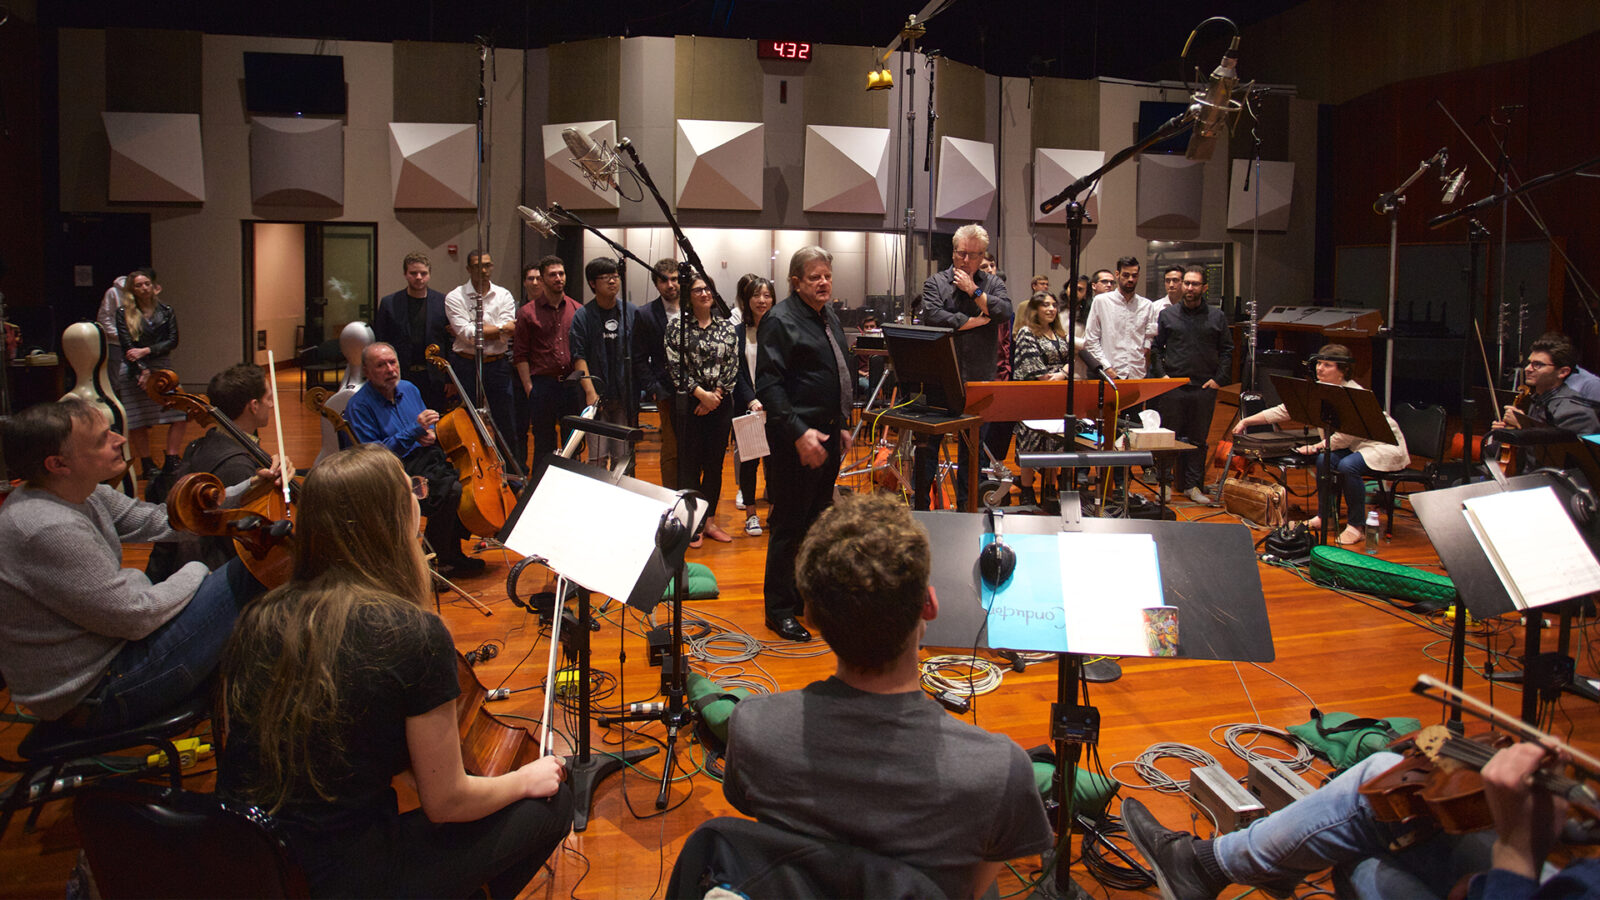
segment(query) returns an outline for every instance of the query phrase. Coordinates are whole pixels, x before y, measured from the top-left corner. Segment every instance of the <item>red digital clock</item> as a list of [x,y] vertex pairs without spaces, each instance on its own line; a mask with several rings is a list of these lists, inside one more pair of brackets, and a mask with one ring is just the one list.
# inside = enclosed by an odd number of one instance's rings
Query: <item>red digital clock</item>
[[767,59],[784,59],[804,61],[809,61],[811,57],[812,43],[805,42],[762,40],[757,42],[758,58]]

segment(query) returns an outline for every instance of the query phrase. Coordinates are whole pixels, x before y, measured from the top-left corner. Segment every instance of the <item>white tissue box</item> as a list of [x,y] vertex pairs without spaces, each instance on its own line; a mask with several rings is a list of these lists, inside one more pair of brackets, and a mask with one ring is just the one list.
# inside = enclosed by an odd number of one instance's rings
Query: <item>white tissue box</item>
[[1130,449],[1155,449],[1171,447],[1176,443],[1174,432],[1169,428],[1133,428],[1128,430],[1128,441]]

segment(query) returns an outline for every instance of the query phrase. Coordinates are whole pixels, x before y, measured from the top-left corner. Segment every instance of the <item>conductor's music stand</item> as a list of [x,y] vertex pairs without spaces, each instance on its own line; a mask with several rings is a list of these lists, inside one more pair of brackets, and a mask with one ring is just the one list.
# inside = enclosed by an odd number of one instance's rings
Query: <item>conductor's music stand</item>
[[[1336,432],[1381,443],[1396,444],[1397,440],[1374,393],[1365,389],[1273,374],[1270,378],[1291,418],[1306,425],[1317,425],[1322,431],[1321,443],[1328,448],[1330,436]],[[1319,543],[1326,543],[1333,524],[1338,475],[1333,467],[1330,447],[1324,453],[1325,463],[1318,466],[1319,517],[1321,521]]]
[[[1177,658],[1269,662],[1275,657],[1251,534],[1245,526],[1122,519],[1084,519],[1069,528],[1088,534],[1148,534],[1154,539],[1164,604],[1178,609],[1180,640]],[[970,548],[970,552],[941,552],[933,556],[930,579],[940,600],[939,617],[927,623],[922,645],[970,652],[989,647],[987,599],[992,598],[979,573],[977,561],[986,532],[984,514],[917,513],[913,516],[928,531],[931,545],[943,548]],[[1058,653],[1058,694],[1050,717],[1058,764],[1055,792],[1058,836],[1065,837],[1073,826],[1067,793],[1074,781],[1083,742],[1073,732],[1093,710],[1078,706],[1084,652],[1123,652],[1125,648],[1072,647],[1072,652]],[[1005,516],[1005,534],[1052,535],[1067,529],[1059,519],[1047,516]],[[1056,886],[1060,896],[1072,896],[1075,887],[1064,859],[1057,859]],[[1094,603],[1097,597],[1074,597],[1063,588],[1064,602]]]
[[[647,614],[660,602],[669,580],[677,572],[678,594],[682,594],[684,554],[690,536],[701,527],[709,505],[691,493],[679,493],[626,476],[615,476],[595,467],[550,454],[548,470],[534,491],[522,499],[507,526],[505,547],[522,556],[537,558],[544,566],[581,587],[577,632],[579,664],[577,748],[569,767],[574,796],[574,831],[586,829],[595,785],[613,771],[656,753],[653,747],[593,757],[590,748],[590,624],[592,620],[588,590],[619,599]],[[671,771],[672,733],[669,729],[667,778]],[[552,620],[559,624],[563,615],[558,605]],[[554,692],[554,684],[546,683],[547,702]],[[552,655],[558,652],[558,641],[552,637]]]

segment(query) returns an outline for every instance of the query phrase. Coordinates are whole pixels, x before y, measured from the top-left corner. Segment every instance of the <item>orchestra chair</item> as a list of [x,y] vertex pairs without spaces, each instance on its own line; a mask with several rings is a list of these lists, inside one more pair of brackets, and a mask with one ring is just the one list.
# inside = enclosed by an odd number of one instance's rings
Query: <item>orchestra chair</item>
[[300,365],[301,382],[300,391],[302,395],[311,386],[322,386],[337,389],[344,373],[349,364],[343,355],[338,339],[330,339],[319,344],[301,348],[297,354]]
[[[18,760],[0,758],[0,771],[20,773],[11,792],[0,806],[0,835],[4,832],[16,812],[25,807],[32,808],[25,825],[25,831],[32,831],[44,803],[73,796],[83,785],[65,784],[58,790],[48,790],[71,764],[140,747],[152,747],[164,753],[170,787],[181,788],[182,763],[172,739],[191,730],[209,718],[209,698],[202,693],[146,721],[112,732],[86,736],[58,722],[38,722],[17,746]],[[34,798],[29,798],[29,787],[42,775],[47,789]],[[123,758],[137,760],[142,765],[144,760],[134,757]]]
[[737,817],[715,817],[701,824],[687,839],[676,860],[666,893],[667,900],[703,900],[707,892],[719,886],[753,900],[768,898],[873,898],[877,900],[915,900],[948,896],[925,873],[908,864],[842,843],[808,837],[779,827]]
[[1386,515],[1384,535],[1392,537],[1394,516],[1398,503],[1398,491],[1404,485],[1417,485],[1424,491],[1440,486],[1440,472],[1446,450],[1446,411],[1440,404],[1426,405],[1407,402],[1400,404],[1393,410],[1392,416],[1400,428],[1412,458],[1422,457],[1427,461],[1419,467],[1414,464],[1397,472],[1383,474],[1379,479],[1378,500]]
[[306,879],[272,817],[253,806],[228,802],[210,794],[118,779],[83,791],[74,800],[73,813],[90,871],[103,898],[301,898],[309,896]]

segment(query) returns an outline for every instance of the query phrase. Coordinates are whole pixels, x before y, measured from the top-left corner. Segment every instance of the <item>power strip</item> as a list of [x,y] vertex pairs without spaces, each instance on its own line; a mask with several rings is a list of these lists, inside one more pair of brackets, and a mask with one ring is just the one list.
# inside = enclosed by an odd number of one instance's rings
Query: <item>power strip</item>
[[1248,792],[1255,797],[1271,812],[1278,811],[1296,800],[1314,793],[1315,788],[1282,762],[1270,759],[1249,759],[1246,784]]
[[[180,768],[185,769],[191,768],[202,759],[209,758],[213,752],[213,746],[199,738],[192,737],[176,741],[174,745],[178,752]],[[165,768],[168,764],[165,751],[159,751],[146,755],[146,765],[150,768]]]
[[1242,787],[1221,764],[1193,768],[1190,773],[1189,795],[1192,801],[1210,813],[1218,828],[1219,833],[1231,832],[1266,814],[1266,807]]

